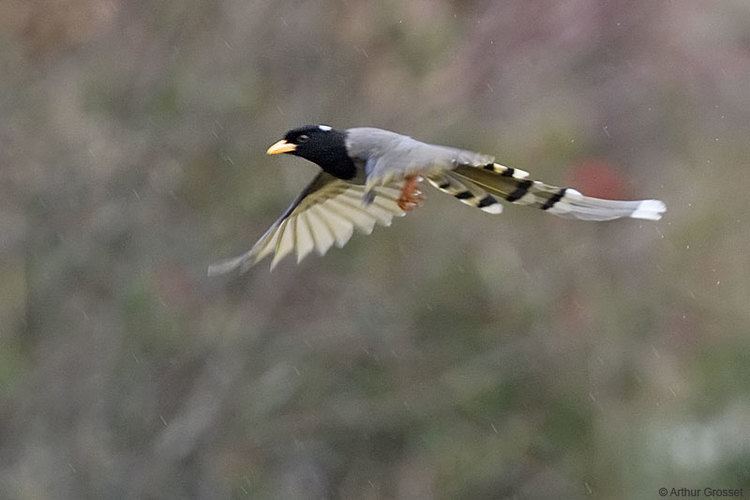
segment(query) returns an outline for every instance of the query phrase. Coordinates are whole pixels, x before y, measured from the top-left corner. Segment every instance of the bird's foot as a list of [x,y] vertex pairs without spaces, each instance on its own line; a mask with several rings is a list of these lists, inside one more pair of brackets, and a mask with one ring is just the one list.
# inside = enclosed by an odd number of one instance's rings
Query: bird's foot
[[405,182],[402,188],[400,196],[397,203],[401,209],[408,212],[422,205],[424,201],[424,197],[422,193],[418,188],[419,183],[423,180],[421,176],[414,175],[405,177]]

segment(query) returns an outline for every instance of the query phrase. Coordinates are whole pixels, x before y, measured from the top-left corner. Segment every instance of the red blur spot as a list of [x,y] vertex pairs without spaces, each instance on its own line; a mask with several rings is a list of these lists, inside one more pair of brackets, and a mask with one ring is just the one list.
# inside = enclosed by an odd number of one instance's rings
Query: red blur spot
[[588,196],[609,199],[628,199],[630,194],[629,184],[624,176],[619,173],[614,167],[605,160],[601,159],[586,159],[574,166],[570,171],[567,177],[567,185],[576,189]]

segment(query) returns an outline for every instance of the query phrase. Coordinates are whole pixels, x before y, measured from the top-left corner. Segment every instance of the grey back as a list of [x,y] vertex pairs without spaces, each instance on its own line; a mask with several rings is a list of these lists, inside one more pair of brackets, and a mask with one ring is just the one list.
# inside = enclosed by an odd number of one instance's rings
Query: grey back
[[368,184],[376,184],[413,173],[429,174],[452,169],[459,165],[480,166],[494,162],[494,157],[456,148],[427,144],[404,135],[382,129],[362,127],[347,129],[346,146],[349,154],[359,166],[364,167]]

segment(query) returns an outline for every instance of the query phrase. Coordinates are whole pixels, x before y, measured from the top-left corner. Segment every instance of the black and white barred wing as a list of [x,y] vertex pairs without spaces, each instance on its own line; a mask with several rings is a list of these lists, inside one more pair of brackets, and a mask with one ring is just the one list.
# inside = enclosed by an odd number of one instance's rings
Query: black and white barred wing
[[623,218],[630,218],[650,220],[660,220],[667,207],[662,201],[653,199],[628,201],[600,199],[586,196],[572,188],[563,188],[528,179],[528,172],[494,163],[489,163],[483,166],[461,165],[452,170],[430,179],[431,183],[443,191],[454,196],[464,203],[475,206],[491,213],[499,213],[498,200],[516,204],[532,206],[559,216],[592,221],[602,221]]
[[397,203],[402,185],[400,182],[374,188],[365,204],[365,186],[351,184],[322,172],[309,184],[301,194],[249,251],[238,257],[210,266],[208,270],[209,276],[225,273],[238,269],[242,273],[267,256],[273,255],[271,269],[288,254],[295,253],[298,262],[315,250],[321,257],[334,245],[341,248],[349,241],[355,229],[365,234],[370,234],[376,224],[390,226],[393,217],[406,215]]

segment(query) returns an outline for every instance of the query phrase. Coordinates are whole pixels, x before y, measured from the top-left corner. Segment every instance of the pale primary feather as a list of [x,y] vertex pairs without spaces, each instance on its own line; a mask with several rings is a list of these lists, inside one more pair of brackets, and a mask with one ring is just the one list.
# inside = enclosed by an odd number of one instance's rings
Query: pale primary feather
[[370,234],[376,224],[386,226],[390,225],[393,217],[405,215],[397,203],[402,183],[396,182],[390,185],[375,188],[373,201],[368,204],[364,202],[365,186],[356,185],[337,179],[325,173],[320,173],[310,184],[300,196],[248,252],[236,258],[209,267],[209,275],[225,273],[238,268],[244,270],[273,253],[271,264],[272,269],[287,255],[295,252],[298,263],[314,250],[320,255],[324,255],[334,244],[340,247],[344,246],[352,236],[355,228],[365,234]]

